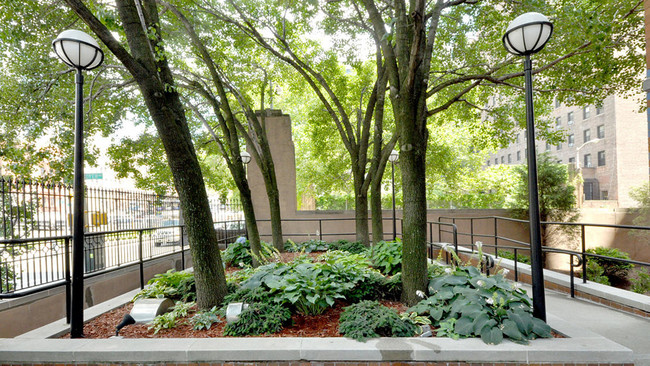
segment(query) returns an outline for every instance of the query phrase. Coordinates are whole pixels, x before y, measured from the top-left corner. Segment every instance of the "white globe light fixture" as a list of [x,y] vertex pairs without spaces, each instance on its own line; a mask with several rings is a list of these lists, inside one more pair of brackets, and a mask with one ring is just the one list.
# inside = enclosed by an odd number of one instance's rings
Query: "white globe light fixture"
[[546,16],[535,12],[529,12],[521,15],[513,20],[507,28],[502,40],[507,51],[518,56],[525,56],[524,63],[525,86],[526,122],[528,157],[529,221],[531,256],[531,274],[532,280],[533,314],[536,318],[546,321],[545,298],[542,259],[541,228],[540,223],[535,140],[532,83],[532,64],[530,56],[541,50],[549,39],[553,31],[553,26]]
[[95,40],[87,34],[78,30],[66,30],[61,33],[52,43],[56,55],[67,65],[77,69],[75,78],[76,88],[74,162],[74,176],[73,225],[72,260],[71,301],[68,313],[69,317],[71,338],[83,338],[84,274],[84,222],[83,218],[84,208],[84,168],[83,113],[83,70],[91,70],[101,65],[104,59],[104,54]]
[[398,160],[399,156],[399,154],[396,150],[392,150],[390,154],[388,159],[391,163],[392,169],[392,199],[393,233],[393,240],[396,240],[396,212],[395,195],[394,172],[394,163]]
[[95,39],[83,32],[78,30],[67,30],[60,33],[58,37],[53,42],[54,51],[61,60],[66,64],[72,67],[83,70],[91,70],[101,65],[105,56]]
[[241,154],[241,159],[243,164],[249,164],[251,160],[251,155],[247,151],[243,151]]

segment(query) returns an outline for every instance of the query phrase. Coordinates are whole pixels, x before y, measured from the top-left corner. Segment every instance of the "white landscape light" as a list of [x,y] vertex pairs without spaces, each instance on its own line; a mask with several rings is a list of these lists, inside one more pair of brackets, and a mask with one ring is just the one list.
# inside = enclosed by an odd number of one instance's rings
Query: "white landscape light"
[[78,30],[67,30],[60,33],[58,37],[53,42],[54,49],[58,57],[66,64],[77,69],[88,70],[94,69],[102,64],[104,57],[103,53],[95,39],[83,32]]
[[530,12],[521,15],[513,20],[509,25],[502,40],[505,47],[510,53],[521,56],[533,54],[537,52],[543,48],[551,36],[553,31],[553,24],[549,21],[547,17],[542,14],[534,12]]
[[392,150],[389,156],[389,161],[392,163],[398,160],[399,154],[396,150]]
[[241,159],[243,164],[247,164],[250,163],[251,159],[251,155],[247,151],[243,151],[241,154]]

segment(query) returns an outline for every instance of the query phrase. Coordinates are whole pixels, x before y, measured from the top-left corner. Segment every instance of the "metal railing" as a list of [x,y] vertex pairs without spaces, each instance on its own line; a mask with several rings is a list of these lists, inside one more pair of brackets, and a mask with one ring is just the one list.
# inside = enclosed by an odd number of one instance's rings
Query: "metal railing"
[[[519,271],[518,267],[520,252],[525,251],[530,253],[530,243],[505,236],[499,234],[499,221],[522,224],[522,230],[527,230],[528,221],[496,216],[474,217],[448,217],[440,216],[437,222],[429,223],[430,239],[432,245],[434,242],[433,237],[434,233],[433,226],[438,225],[438,238],[440,242],[444,234],[451,235],[455,248],[458,253],[458,245],[468,246],[474,250],[476,239],[491,239],[493,244],[482,243],[483,248],[492,248],[495,257],[499,258],[499,250],[505,250],[512,251],[514,255],[514,272],[515,282],[519,277]],[[576,290],[574,284],[576,273],[575,268],[580,268],[582,282],[587,283],[587,265],[590,258],[599,258],[614,262],[635,265],[650,268],[650,263],[636,260],[611,257],[587,252],[586,229],[591,228],[602,228],[632,230],[638,230],[650,233],[650,227],[643,226],[584,223],[541,222],[541,225],[554,225],[580,228],[580,251],[542,246],[542,253],[555,253],[569,255],[568,263],[570,280],[570,293],[573,298]],[[492,220],[493,233],[476,232],[475,222],[480,220]],[[469,232],[458,231],[458,223],[469,220]],[[459,238],[469,238],[469,242],[459,243]],[[452,230],[445,229],[444,226],[452,226]],[[512,245],[502,245],[503,241]],[[452,221],[446,223],[444,220]]]

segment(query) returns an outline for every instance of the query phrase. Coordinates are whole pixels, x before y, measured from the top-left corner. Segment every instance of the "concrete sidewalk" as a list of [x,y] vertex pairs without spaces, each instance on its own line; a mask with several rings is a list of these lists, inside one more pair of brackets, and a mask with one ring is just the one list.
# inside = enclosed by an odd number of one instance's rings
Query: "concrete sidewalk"
[[[598,334],[627,348],[631,349],[634,353],[635,362],[636,366],[650,366],[650,320],[646,318],[616,310],[602,305],[577,298],[571,298],[568,294],[545,290],[547,314],[551,314],[570,323]],[[529,285],[524,286],[530,295],[531,291]]]

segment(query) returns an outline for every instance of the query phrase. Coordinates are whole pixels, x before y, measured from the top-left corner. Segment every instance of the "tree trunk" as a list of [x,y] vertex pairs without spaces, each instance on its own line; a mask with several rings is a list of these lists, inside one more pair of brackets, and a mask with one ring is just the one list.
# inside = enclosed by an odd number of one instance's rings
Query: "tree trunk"
[[403,286],[402,301],[409,305],[415,305],[420,299],[416,294],[418,290],[426,292],[427,283],[426,230],[427,213],[426,207],[425,166],[427,136],[425,131],[421,131],[416,120],[418,115],[415,106],[408,106],[398,111],[402,121],[401,150],[400,156],[402,177],[402,187],[404,207],[403,212],[403,222],[404,230],[402,234],[403,240],[402,281]]
[[[375,244],[384,239],[383,212],[382,213],[381,179],[374,179],[371,185],[371,197],[370,204],[371,208],[372,226],[372,240]],[[392,232],[391,235],[392,238]]]
[[259,166],[263,177],[269,203],[272,235],[273,245],[279,252],[284,252],[284,245],[282,227],[282,217],[281,213],[279,191],[277,183],[277,178],[272,157],[266,137],[265,135],[264,138],[260,138],[260,146],[264,153],[259,157],[264,160]]
[[361,186],[361,183],[355,180],[355,220],[356,236],[356,240],[361,242],[366,246],[370,245],[369,237],[368,214],[368,200],[367,191],[364,191]]
[[261,248],[260,237],[257,224],[250,190],[246,181],[245,183],[239,185],[240,197],[242,204],[242,209],[243,209],[246,222],[247,233],[253,259],[253,267],[259,266],[259,259],[261,259],[260,252]]

